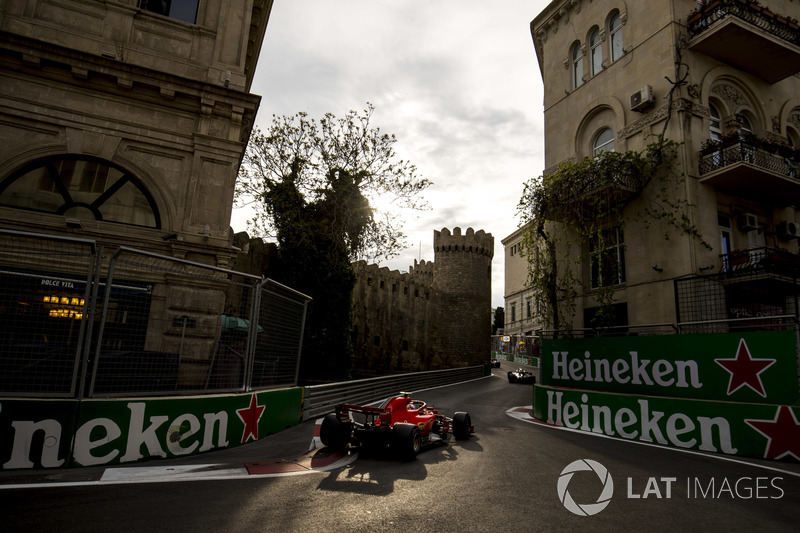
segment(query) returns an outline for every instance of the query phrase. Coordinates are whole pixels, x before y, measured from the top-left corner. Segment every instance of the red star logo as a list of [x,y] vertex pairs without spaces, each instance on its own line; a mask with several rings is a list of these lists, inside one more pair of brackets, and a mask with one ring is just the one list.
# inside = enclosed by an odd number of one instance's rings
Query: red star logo
[[238,416],[244,424],[244,429],[241,442],[243,444],[248,441],[252,436],[253,440],[258,440],[258,424],[265,408],[265,406],[258,406],[257,401],[256,394],[252,394],[249,406],[247,408],[239,409],[236,412]]
[[792,409],[788,406],[779,406],[774,420],[745,420],[745,422],[767,438],[767,449],[764,457],[768,459],[780,459],[788,455],[793,456],[796,460],[800,460],[800,425]]
[[729,396],[742,387],[746,385],[762,397],[767,397],[761,379],[760,374],[770,366],[776,362],[776,359],[753,359],[744,339],[740,339],[737,355],[734,359],[715,359],[715,362],[721,366],[731,374],[727,393]]

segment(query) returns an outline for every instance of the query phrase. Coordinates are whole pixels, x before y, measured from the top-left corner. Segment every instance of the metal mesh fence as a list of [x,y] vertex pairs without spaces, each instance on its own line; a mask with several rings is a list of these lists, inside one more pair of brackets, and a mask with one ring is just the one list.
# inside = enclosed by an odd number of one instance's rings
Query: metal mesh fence
[[255,276],[124,247],[118,248],[100,269],[103,253],[90,241],[0,230],[0,275],[6,286],[0,301],[0,394],[47,397],[90,397],[135,396],[233,391],[296,385],[307,297],[291,289]]
[[77,370],[83,350],[87,323],[84,319],[89,309],[91,284],[97,251],[93,242],[76,239],[61,239],[0,229],[0,279],[4,287],[0,294],[0,392],[35,396],[45,392],[50,396],[72,396],[77,388]]
[[296,379],[306,313],[306,297],[289,288],[267,279],[260,287],[260,304],[258,310],[258,324],[254,346],[251,376],[251,388],[262,388],[276,386]]
[[782,272],[762,268],[751,267],[737,270],[729,269],[720,274],[675,280],[676,307],[681,333],[711,333],[760,329],[779,329],[794,328],[798,318],[798,295],[800,288],[796,277],[785,276]]
[[608,337],[667,335],[677,333],[677,326],[673,324],[631,324],[633,325],[615,326],[600,328],[566,329],[556,330],[545,330],[539,331],[543,339],[576,339]]
[[230,391],[291,385],[295,385],[306,297],[272,282],[262,283],[261,278],[232,271],[129,249],[121,248],[109,264],[109,279],[114,278],[112,290],[106,295],[100,336],[95,359],[94,379],[89,395],[177,391],[192,393],[208,391]]
[[211,388],[219,390],[241,390],[244,386],[244,363],[248,334],[238,335],[237,320],[248,321],[248,308],[256,281],[232,272],[121,247],[111,258],[108,269],[108,282],[110,289],[103,291],[103,306],[98,339],[94,354],[89,396],[176,391],[199,392]]
[[538,357],[540,354],[540,337],[527,335],[493,335],[491,338],[491,350],[493,353],[527,357]]

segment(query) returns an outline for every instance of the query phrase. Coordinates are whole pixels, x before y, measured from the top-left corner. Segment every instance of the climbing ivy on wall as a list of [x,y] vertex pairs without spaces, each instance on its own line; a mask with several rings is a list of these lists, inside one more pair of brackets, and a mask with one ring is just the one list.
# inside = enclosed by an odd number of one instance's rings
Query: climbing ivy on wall
[[[574,316],[577,297],[591,290],[597,306],[593,327],[609,327],[614,319],[613,307],[623,268],[613,251],[625,245],[621,237],[627,224],[635,222],[645,229],[657,223],[665,228],[664,239],[670,239],[673,230],[696,239],[709,248],[689,216],[690,204],[682,192],[685,177],[676,168],[679,143],[666,139],[662,136],[641,151],[603,152],[593,158],[563,163],[554,173],[529,180],[525,185],[519,208],[521,225],[527,228],[524,239],[529,268],[528,283],[543,313],[545,325],[557,330],[570,328]],[[584,277],[583,264],[591,264],[588,281]],[[640,204],[636,209],[628,206],[640,199]]]

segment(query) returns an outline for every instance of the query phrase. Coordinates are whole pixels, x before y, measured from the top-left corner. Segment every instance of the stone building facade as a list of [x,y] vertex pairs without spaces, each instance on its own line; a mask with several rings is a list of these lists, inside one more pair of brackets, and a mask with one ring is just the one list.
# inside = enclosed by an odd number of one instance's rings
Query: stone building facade
[[502,240],[504,255],[504,299],[505,303],[504,316],[504,335],[533,336],[542,327],[540,307],[533,291],[528,283],[528,272],[529,264],[525,242],[525,228],[520,228]]
[[[630,201],[623,213],[628,223],[622,229],[616,220],[598,220],[606,232],[605,248],[593,254],[585,241],[572,256],[584,258],[578,275],[583,281],[572,320],[572,328],[586,327],[598,305],[597,284],[611,285],[618,326],[797,315],[798,217],[800,202],[800,98],[800,34],[796,20],[800,7],[797,0],[750,1],[746,0],[635,2],[612,0],[554,0],[529,24],[544,85],[545,176],[564,162],[579,161],[606,150],[641,151],[659,134],[680,143],[675,179],[666,185],[684,209],[685,221],[695,227],[706,244],[657,220],[647,219],[648,202],[653,200],[652,191]],[[622,266],[614,279],[597,280],[598,256]],[[557,219],[547,222],[552,231],[560,231]]]
[[491,234],[469,228],[465,234],[457,227],[433,232],[434,260],[415,262],[407,274],[359,261],[356,265],[356,285],[353,296],[354,345],[356,356],[354,367],[359,377],[406,371],[432,370],[482,364],[486,361],[490,351],[491,319],[491,264],[495,240]]
[[[109,255],[122,245],[167,257],[230,269],[236,257],[230,223],[236,178],[261,98],[249,92],[273,0],[5,0],[0,3],[0,228],[95,241]],[[183,351],[181,363],[198,362],[196,375],[203,376],[220,334],[220,315],[231,310],[222,290],[212,282],[186,284],[164,275],[146,280],[150,291],[148,337],[137,349],[160,353]],[[2,265],[23,275],[69,278],[77,276],[68,265],[53,263]],[[172,324],[185,315],[201,325],[187,339]]]
[[[10,0],[0,5],[0,67],[3,81],[0,87],[0,222],[4,226],[101,239],[224,266],[232,259],[230,221],[235,180],[261,97],[249,93],[272,1],[172,0],[175,16],[150,11],[146,0],[65,0]],[[41,174],[57,167],[59,178],[42,181]],[[178,5],[193,9],[177,12]]]

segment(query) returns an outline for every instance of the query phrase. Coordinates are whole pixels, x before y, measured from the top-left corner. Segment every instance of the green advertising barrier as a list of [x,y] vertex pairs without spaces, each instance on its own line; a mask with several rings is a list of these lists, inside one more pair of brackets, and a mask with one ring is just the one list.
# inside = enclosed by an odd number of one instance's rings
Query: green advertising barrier
[[0,399],[0,469],[54,468],[68,466],[79,402],[75,400],[18,400]]
[[173,458],[242,445],[300,423],[303,388],[292,388],[282,390],[225,396],[180,397],[176,398],[63,401],[0,400],[0,460],[4,469],[47,468],[66,466],[93,466],[133,462],[149,458]]
[[492,358],[502,361],[507,361],[512,362],[518,364],[526,364],[530,366],[539,367],[539,357],[529,357],[517,356],[500,352],[492,352]]
[[649,336],[590,339],[543,339],[541,384],[546,385],[631,394],[790,405],[798,401],[798,373],[795,331],[757,331],[742,333]]
[[800,426],[798,422],[800,407],[795,406],[725,402],[616,394],[536,385],[534,389],[534,417],[546,423],[578,430],[636,441],[695,450],[770,459],[787,459],[800,460]]

